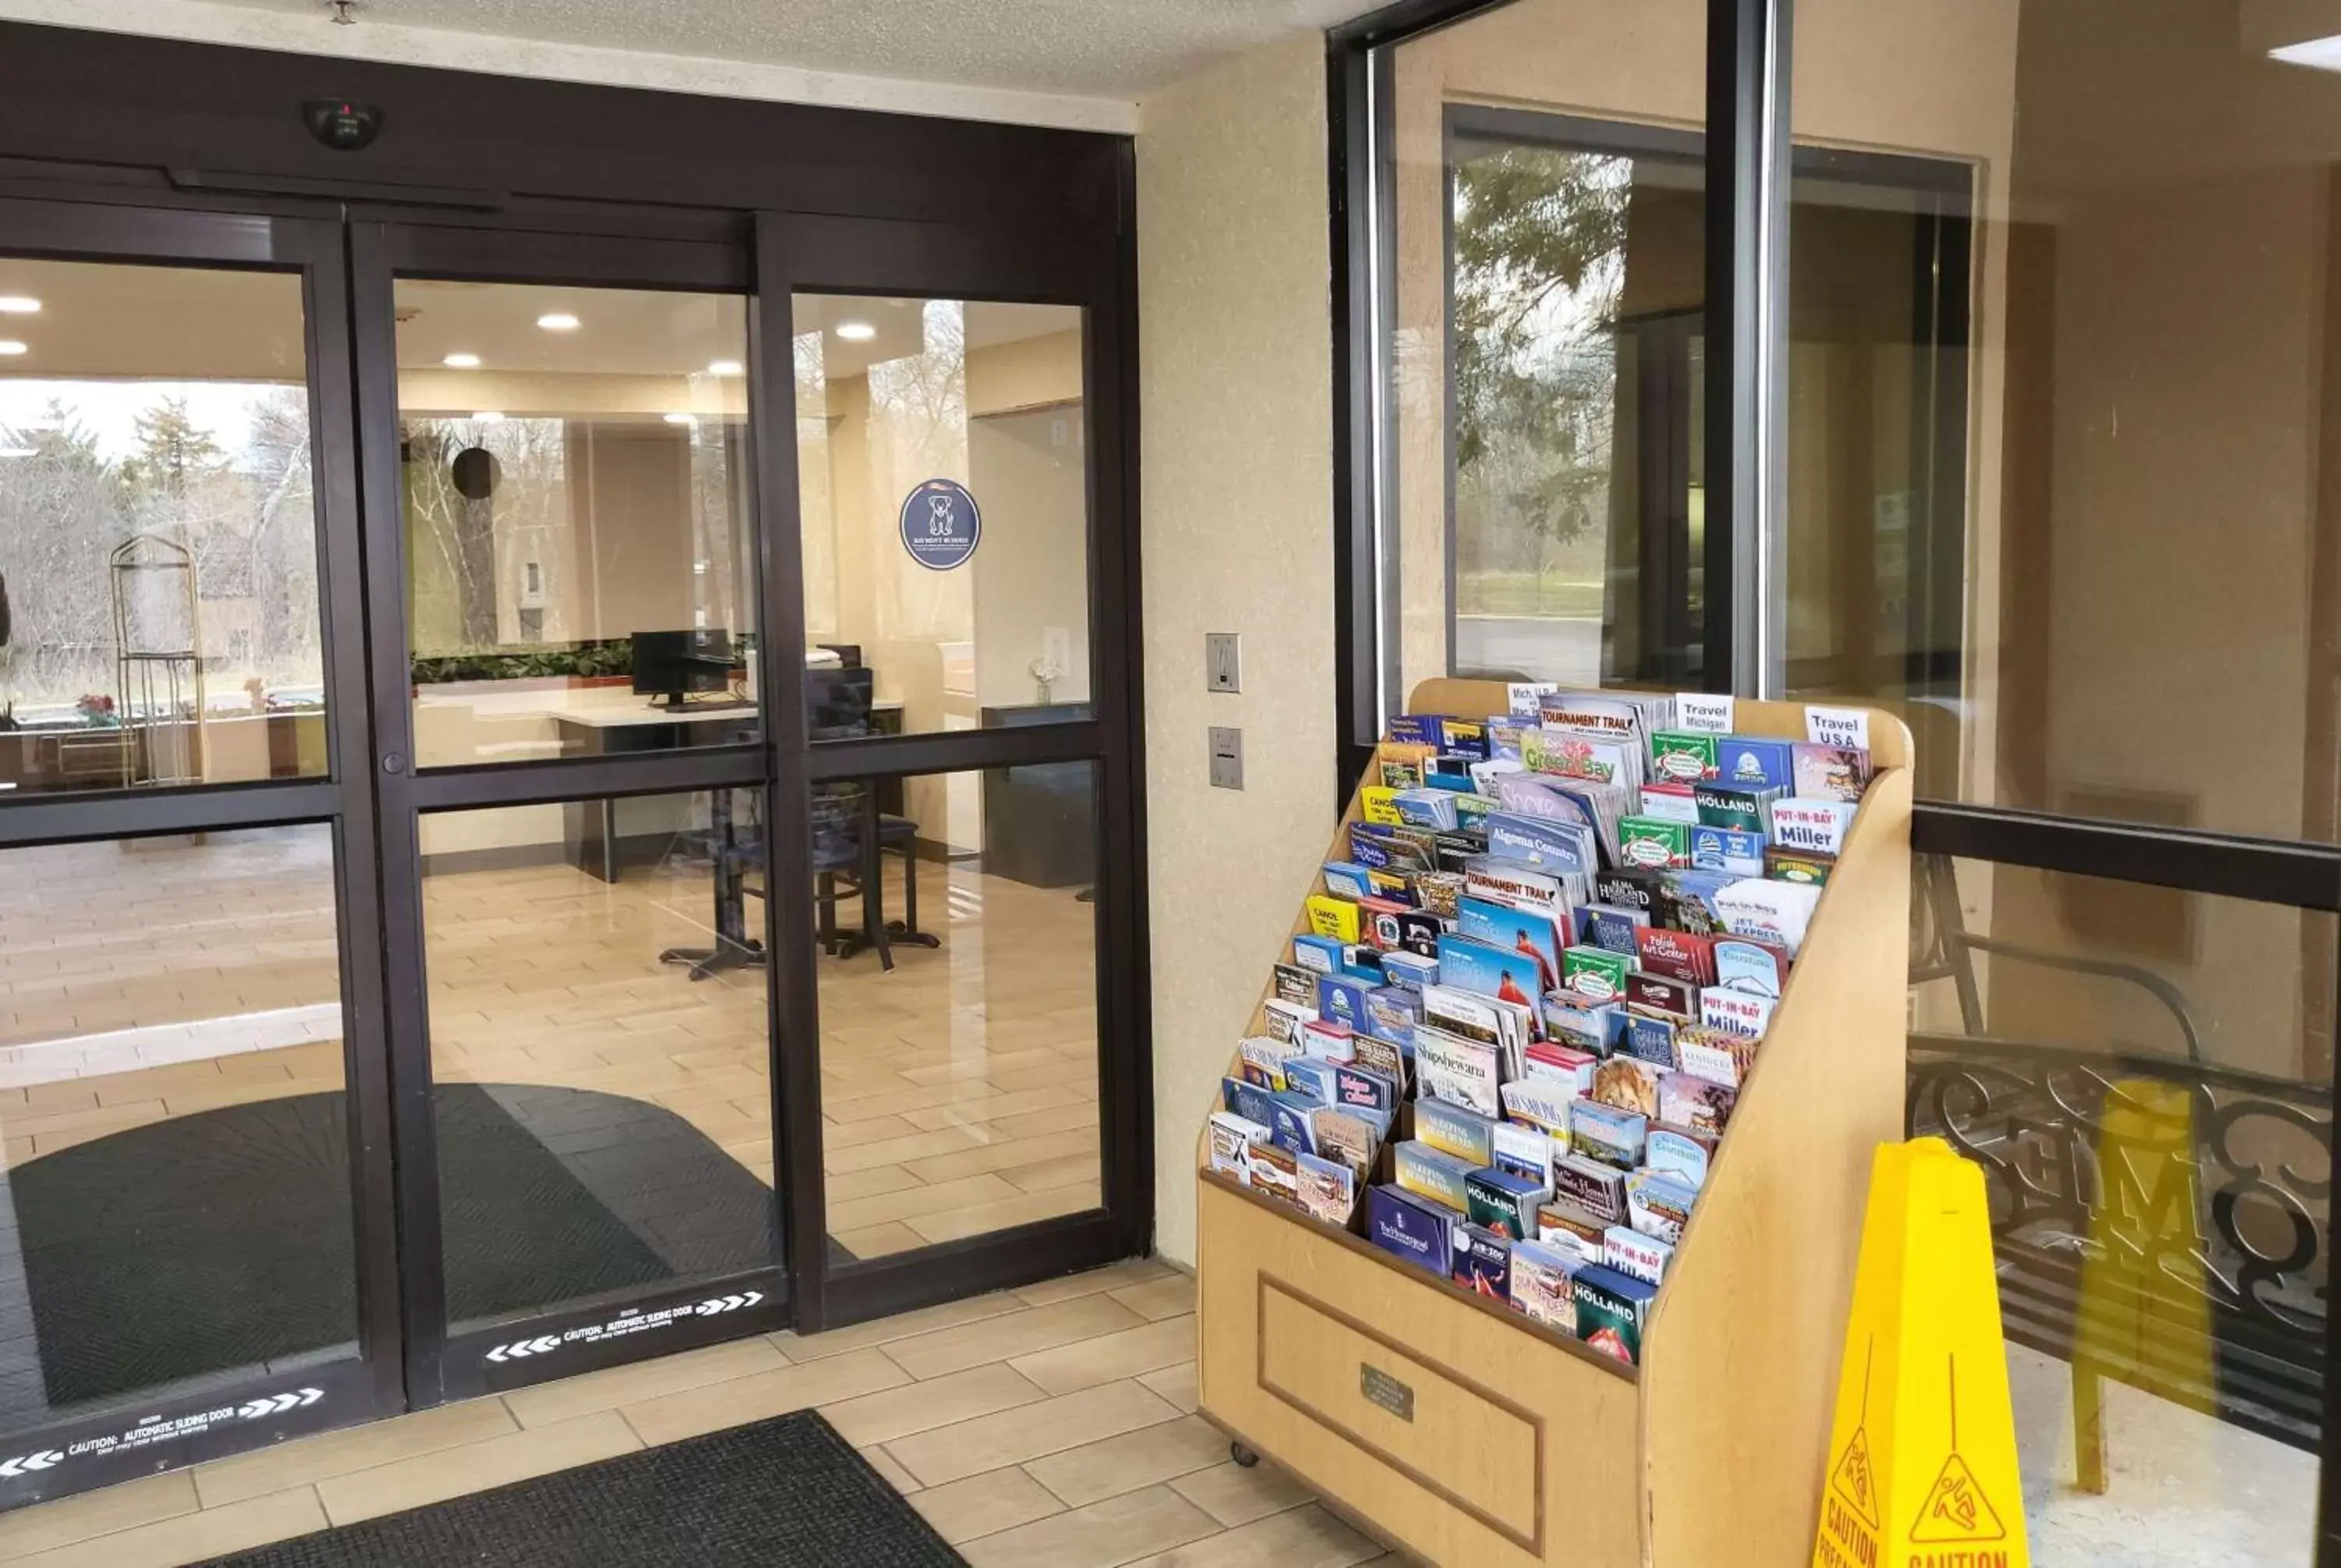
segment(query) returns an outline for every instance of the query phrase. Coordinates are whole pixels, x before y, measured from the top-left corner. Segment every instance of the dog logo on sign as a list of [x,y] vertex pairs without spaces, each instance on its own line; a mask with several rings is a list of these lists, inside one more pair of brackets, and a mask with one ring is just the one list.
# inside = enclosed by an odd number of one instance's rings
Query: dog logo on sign
[[972,555],[981,533],[981,516],[972,495],[964,485],[949,479],[931,479],[916,487],[904,500],[900,515],[900,531],[905,550],[922,566],[937,571],[949,571],[964,564]]

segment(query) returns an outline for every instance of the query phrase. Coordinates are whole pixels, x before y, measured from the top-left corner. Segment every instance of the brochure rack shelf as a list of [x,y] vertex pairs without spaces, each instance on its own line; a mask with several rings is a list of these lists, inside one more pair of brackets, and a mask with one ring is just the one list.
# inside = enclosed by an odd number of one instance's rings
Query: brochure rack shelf
[[[1285,1466],[1333,1506],[1430,1563],[1676,1568],[1786,1564],[1808,1559],[1873,1147],[1901,1136],[1909,898],[1910,738],[1897,719],[1873,711],[1869,734],[1876,769],[1649,1319],[1639,1368],[1614,1361],[1210,1169],[1208,1137],[1198,1152],[1200,1408],[1238,1443]],[[1446,680],[1419,685],[1408,711],[1469,717],[1505,711],[1503,684]],[[1801,706],[1741,701],[1737,730],[1803,739]],[[1340,860],[1355,795],[1327,860]]]

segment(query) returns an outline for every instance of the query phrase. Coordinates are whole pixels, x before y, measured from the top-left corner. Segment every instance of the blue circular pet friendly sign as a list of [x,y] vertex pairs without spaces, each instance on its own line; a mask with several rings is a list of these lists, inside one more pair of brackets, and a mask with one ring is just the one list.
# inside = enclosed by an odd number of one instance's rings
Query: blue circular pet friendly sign
[[900,520],[901,536],[907,551],[922,566],[940,571],[960,567],[971,558],[981,538],[981,520],[974,499],[965,486],[945,478],[927,481],[911,492],[902,504]]

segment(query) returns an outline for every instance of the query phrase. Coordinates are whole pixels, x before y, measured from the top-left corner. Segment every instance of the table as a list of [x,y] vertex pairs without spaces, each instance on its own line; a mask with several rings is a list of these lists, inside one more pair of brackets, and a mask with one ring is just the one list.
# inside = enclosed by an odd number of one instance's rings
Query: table
[[[562,756],[598,756],[673,750],[758,739],[760,716],[753,705],[727,706],[674,711],[650,707],[644,699],[631,704],[591,704],[552,711],[562,741]],[[607,799],[566,803],[566,843],[572,865],[606,882],[618,882],[622,868],[622,850],[616,825],[616,801]],[[734,726],[740,733],[708,732],[706,726]],[[725,800],[728,816],[728,791],[718,790],[714,796]]]
[[[603,688],[530,692],[538,701],[500,708],[503,716],[540,718],[552,722],[562,758],[651,753],[760,739],[762,715],[753,704],[712,701],[670,710],[633,694]],[[764,944],[750,935],[744,910],[746,861],[735,820],[732,790],[711,790],[711,851],[714,863],[714,948],[672,948],[661,954],[662,961],[690,964],[694,980],[730,968],[759,966],[764,962]],[[595,878],[615,884],[623,873],[623,849],[614,799],[604,798],[564,802],[564,841],[569,863]],[[880,810],[901,811],[901,781],[864,780],[864,858],[871,888],[878,887],[876,819]],[[875,894],[865,900],[864,930],[845,936],[852,948],[875,943],[891,968],[884,944],[891,940],[935,941],[916,931],[888,929]],[[871,729],[879,734],[901,733],[904,706],[898,700],[872,703]]]

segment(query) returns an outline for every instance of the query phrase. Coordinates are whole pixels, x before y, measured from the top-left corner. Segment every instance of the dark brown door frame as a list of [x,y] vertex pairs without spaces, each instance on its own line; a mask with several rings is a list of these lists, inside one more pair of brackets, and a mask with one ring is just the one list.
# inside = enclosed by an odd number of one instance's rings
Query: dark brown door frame
[[[373,665],[374,771],[377,788],[402,1246],[401,1302],[411,1400],[417,1406],[514,1387],[791,1325],[787,1272],[781,1263],[721,1278],[672,1281],[614,1302],[566,1303],[461,1331],[449,1318],[444,1278],[425,948],[421,903],[420,817],[429,812],[669,793],[770,788],[769,748],[755,745],[417,770],[414,759],[393,287],[399,276],[744,293],[751,279],[744,243],[542,233],[365,219],[350,224],[350,257]],[[762,1299],[748,1308],[673,1319],[655,1334],[569,1341],[566,1333],[624,1315],[657,1314],[753,1290]],[[563,1339],[560,1349],[519,1359],[489,1358],[497,1346],[540,1336]]]
[[[159,1394],[0,1439],[0,1460],[54,1454],[48,1464],[0,1478],[0,1510],[152,1473],[160,1456],[187,1464],[323,1429],[395,1414],[406,1407],[396,1257],[390,1080],[383,1033],[385,986],[378,912],[379,871],[365,686],[366,662],[346,279],[339,225],[313,218],[144,209],[65,202],[0,200],[0,243],[10,254],[83,261],[292,272],[302,279],[317,536],[329,771],[324,778],[194,788],[167,793],[115,790],[0,803],[0,849],[302,824],[327,826],[333,838],[354,1255],[319,1264],[354,1269],[359,1356],[302,1372],[245,1377],[194,1394]],[[172,1446],[125,1447],[119,1440],[146,1416],[190,1427]],[[270,1412],[275,1395],[314,1388],[318,1397]]]
[[[1096,1265],[1146,1250],[1152,1228],[1151,1067],[1142,814],[1141,649],[1135,521],[1134,284],[1127,222],[1107,233],[1052,233],[1011,224],[958,224],[766,213],[757,217],[755,334],[760,478],[768,504],[765,622],[775,648],[804,643],[794,383],[787,326],[793,295],[812,293],[1054,303],[1082,309],[1087,451],[1089,593],[1093,719],[1033,727],[808,742],[797,682],[783,680],[798,711],[775,710],[774,885],[810,887],[810,784],[1066,761],[1091,762],[1097,793],[1097,1000],[1102,1207],[891,1256],[835,1266],[825,1245],[824,1190],[819,1157],[792,1162],[788,1226],[802,1264],[793,1274],[801,1326],[818,1330]],[[774,979],[784,1030],[778,1075],[786,1147],[817,1146],[821,1125],[819,1004],[810,902],[781,899]]]
[[[727,787],[767,789],[768,822],[802,821],[808,779],[1077,759],[1095,763],[1099,793],[1099,982],[1104,1205],[1097,1211],[832,1271],[820,1217],[818,1099],[791,1088],[818,1077],[812,1015],[782,1010],[809,983],[811,943],[795,900],[772,899],[776,1160],[810,1178],[790,1189],[785,1303],[767,1323],[727,1313],[710,1339],[794,1320],[808,1330],[1039,1278],[1143,1250],[1152,1237],[1152,1176],[1137,553],[1134,164],[1128,137],[495,77],[0,23],[0,247],[306,268],[335,772],[330,780],[214,788],[126,803],[104,796],[0,807],[0,846],[313,820],[336,821],[359,1218],[366,1362],[306,1381],[328,1385],[316,1405],[185,1442],[0,1483],[0,1508],[485,1389],[471,1336],[449,1343],[434,1236],[397,1234],[403,1218],[436,1215],[413,888],[413,813],[423,809]],[[380,650],[405,639],[396,530],[361,530],[359,511],[396,518],[396,472],[378,449],[396,417],[387,276],[403,256],[445,274],[744,289],[750,294],[752,406],[765,640],[774,648],[802,630],[792,406],[785,299],[793,287],[1078,303],[1086,310],[1094,719],[1076,725],[807,747],[797,680],[767,681],[766,745],[680,756],[413,774],[406,667]],[[300,127],[298,104],[323,90],[384,104],[395,129],[361,156],[324,152]],[[118,1424],[99,1419],[22,1438],[64,1444]],[[620,1342],[545,1370],[556,1376],[619,1358]],[[15,222],[18,196],[57,227]],[[773,877],[786,876],[790,835],[779,834]]]

